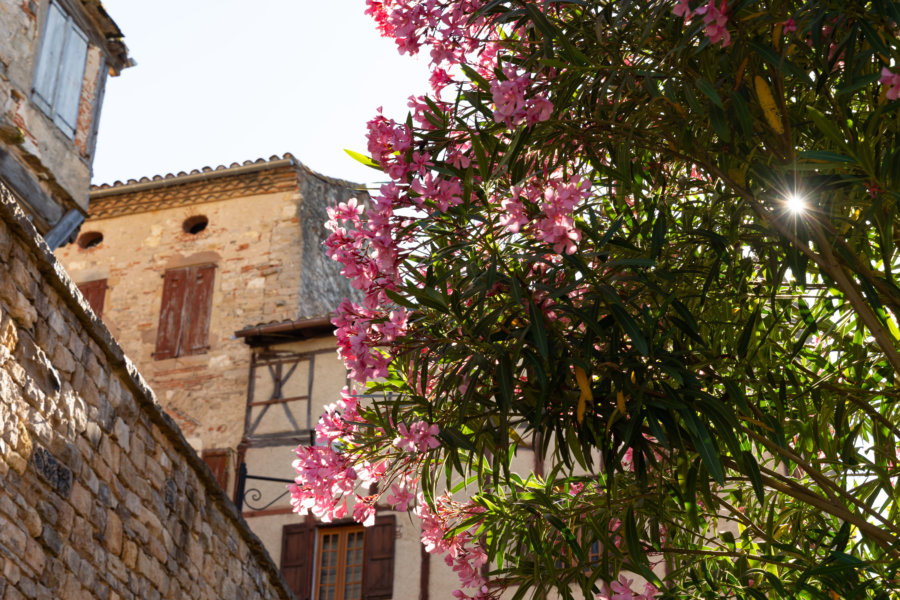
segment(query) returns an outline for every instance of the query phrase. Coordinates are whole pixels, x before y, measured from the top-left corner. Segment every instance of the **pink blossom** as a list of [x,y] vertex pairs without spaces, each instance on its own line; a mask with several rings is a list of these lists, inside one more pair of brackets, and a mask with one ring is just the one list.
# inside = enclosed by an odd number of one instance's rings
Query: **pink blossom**
[[386,322],[376,325],[376,329],[380,331],[382,335],[382,342],[389,342],[405,334],[407,323],[407,313],[405,309],[401,308],[390,312],[389,318]]
[[660,591],[656,586],[648,582],[644,586],[643,592],[635,597],[638,600],[653,600]]
[[577,248],[576,244],[581,240],[581,232],[575,227],[574,220],[569,216],[561,214],[539,220],[537,224],[539,238],[543,241],[553,245],[554,252],[561,254],[573,254]]
[[726,26],[728,21],[727,8],[727,0],[722,0],[717,8],[715,0],[709,0],[707,5],[696,10],[694,14],[703,15],[703,20],[705,27],[705,33],[712,44],[722,42],[722,47],[727,47],[731,42],[730,34],[727,30]]
[[548,120],[552,114],[554,108],[553,104],[549,100],[542,96],[538,96],[527,101],[526,118],[526,124],[533,125],[539,122]]
[[897,100],[900,96],[900,73],[894,73],[886,67],[883,67],[879,82],[883,85],[887,87],[885,94],[886,98],[890,100]]
[[515,194],[513,198],[504,199],[501,204],[503,211],[499,219],[500,224],[512,233],[516,233],[520,231],[521,227],[527,225],[530,221],[525,211],[524,205],[516,199]]
[[386,499],[389,505],[395,510],[405,512],[415,503],[415,493],[409,489],[406,485],[399,485],[395,483],[391,487],[391,492]]
[[632,580],[625,578],[624,575],[620,575],[619,579],[613,582],[610,586],[612,593],[609,600],[636,600],[635,594],[631,589]]
[[431,88],[437,95],[439,93],[448,85],[454,82],[445,69],[437,68],[433,70],[429,81]]
[[405,424],[400,424],[397,429],[399,435],[394,440],[394,445],[400,449],[409,452],[422,452],[439,447],[440,444],[436,437],[439,432],[439,427],[435,424],[430,425],[424,421],[417,421],[410,425],[408,429]]
[[684,21],[689,21],[692,16],[692,12],[690,8],[688,0],[678,0],[675,6],[673,7],[672,12],[674,15],[683,17]]
[[513,127],[525,117],[525,91],[528,79],[523,77],[513,77],[503,81],[495,79],[491,84],[491,89],[494,106],[494,118],[497,123],[505,122],[508,127]]
[[295,451],[298,457],[293,464],[297,474],[294,485],[288,486],[291,493],[291,503],[295,512],[304,515],[310,512],[324,521],[341,518],[346,514],[345,496],[353,490],[357,477],[356,471],[350,464],[348,458],[336,452],[329,446],[321,447],[298,446]]
[[782,23],[782,33],[786,35],[787,34],[797,31],[797,27],[795,22],[793,18],[790,18]]
[[370,504],[363,498],[357,495],[353,511],[353,519],[364,526],[367,527],[374,525],[376,512],[375,507]]

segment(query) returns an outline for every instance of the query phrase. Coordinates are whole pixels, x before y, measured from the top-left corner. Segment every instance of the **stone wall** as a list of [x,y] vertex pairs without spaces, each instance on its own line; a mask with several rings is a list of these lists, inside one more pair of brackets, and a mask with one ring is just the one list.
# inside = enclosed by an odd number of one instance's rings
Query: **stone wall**
[[221,599],[290,597],[278,570],[169,417],[158,407],[151,391],[102,323],[93,315],[45,244],[36,242],[36,232],[6,190],[0,188],[0,264],[6,265],[0,283],[0,564],[0,599],[162,598]]

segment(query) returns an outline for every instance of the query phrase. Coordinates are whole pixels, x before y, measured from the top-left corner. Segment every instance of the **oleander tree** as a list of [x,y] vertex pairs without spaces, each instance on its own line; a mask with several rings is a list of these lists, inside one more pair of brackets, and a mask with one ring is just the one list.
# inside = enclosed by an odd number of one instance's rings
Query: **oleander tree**
[[326,520],[351,515],[363,524],[373,521],[376,500],[422,520],[422,542],[460,574],[459,598],[535,597],[664,598],[896,598],[900,588],[900,388],[900,257],[896,240],[900,238],[900,2],[843,0],[367,0],[367,11],[404,54],[431,53],[431,94],[410,98],[410,115],[398,120],[379,114],[369,124],[367,162],[388,177],[367,203],[347,202],[332,209],[327,250],[360,292],[360,301],[344,301],[335,317],[339,349],[355,383],[318,423],[319,446],[298,448],[295,508]]

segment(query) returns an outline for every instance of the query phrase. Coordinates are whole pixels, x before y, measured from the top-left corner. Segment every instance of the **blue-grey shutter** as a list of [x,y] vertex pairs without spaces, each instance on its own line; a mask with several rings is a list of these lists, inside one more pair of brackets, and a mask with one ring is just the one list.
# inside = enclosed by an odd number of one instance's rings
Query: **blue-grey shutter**
[[67,23],[67,16],[52,2],[49,6],[34,82],[34,100],[46,114],[51,115],[60,63],[66,35]]
[[87,54],[88,42],[84,33],[70,20],[68,27],[57,87],[57,94],[54,106],[54,121],[69,137],[73,137],[76,129]]

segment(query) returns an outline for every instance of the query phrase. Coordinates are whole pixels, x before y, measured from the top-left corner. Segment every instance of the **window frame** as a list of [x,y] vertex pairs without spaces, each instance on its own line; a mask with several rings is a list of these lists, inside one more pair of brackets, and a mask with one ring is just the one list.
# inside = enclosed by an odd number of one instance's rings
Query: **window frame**
[[386,600],[393,597],[394,572],[396,561],[396,516],[391,513],[376,516],[375,523],[372,527],[363,527],[348,519],[328,524],[317,523],[308,515],[305,522],[288,524],[283,527],[280,568],[291,589],[299,600],[310,600],[318,597],[319,587],[318,577],[321,561],[321,549],[320,536],[342,529],[349,531],[363,531],[363,558],[360,600]]
[[[337,555],[337,563],[334,567],[336,572],[336,576],[334,584],[335,596],[328,600],[362,600],[365,565],[366,561],[364,555],[366,532],[364,527],[355,523],[316,528],[315,551],[313,570],[313,598],[318,600],[322,594],[323,562],[325,557],[324,544],[325,536],[338,536]],[[347,582],[346,580],[348,569],[353,566],[359,566],[359,596],[348,598],[345,595]],[[348,565],[348,545],[351,535],[361,534],[360,561],[358,565]]]
[[31,98],[38,107],[69,139],[74,140],[78,126],[78,120],[85,81],[85,74],[91,39],[64,4],[58,0],[50,0],[44,20],[40,44],[34,69]]

